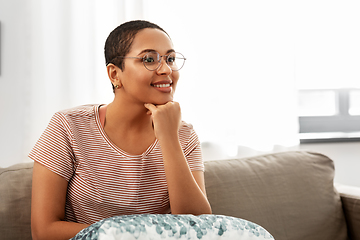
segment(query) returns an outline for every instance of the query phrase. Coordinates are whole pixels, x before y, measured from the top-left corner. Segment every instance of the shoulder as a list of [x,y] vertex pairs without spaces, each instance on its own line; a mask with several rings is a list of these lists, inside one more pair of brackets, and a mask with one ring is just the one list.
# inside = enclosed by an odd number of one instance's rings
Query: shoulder
[[182,120],[181,126],[179,130],[179,140],[181,145],[183,149],[184,154],[188,161],[193,172],[195,169],[193,164],[196,162],[199,164],[200,168],[196,168],[203,171],[202,160],[201,150],[201,146],[199,138],[194,129],[192,125],[183,121]]
[[100,105],[91,104],[93,105],[84,105],[71,108],[59,111],[54,114],[51,119],[49,125],[49,127],[60,129],[62,129],[62,131],[70,132],[75,129],[81,127],[87,127],[88,123],[95,122],[97,107],[95,107]]
[[180,142],[186,145],[190,142],[195,141],[193,140],[198,141],[198,137],[192,125],[192,124],[182,121],[181,124],[179,131],[179,136]]
[[53,118],[58,119],[63,119],[70,122],[75,121],[80,119],[93,118],[94,118],[96,114],[96,110],[99,105],[100,104],[89,104],[87,105],[83,105],[67,109],[59,111],[55,113]]
[[180,129],[183,128],[189,129],[193,129],[193,125],[182,120],[181,123]]
[[95,108],[99,106],[99,104],[87,104],[89,105],[84,105],[78,106],[71,108],[59,111],[56,113],[62,115],[71,117],[72,116],[90,116],[94,115],[95,111]]
[[184,121],[181,121],[181,123],[179,131],[180,134],[192,134],[190,133],[195,131],[194,130],[192,124],[188,123]]

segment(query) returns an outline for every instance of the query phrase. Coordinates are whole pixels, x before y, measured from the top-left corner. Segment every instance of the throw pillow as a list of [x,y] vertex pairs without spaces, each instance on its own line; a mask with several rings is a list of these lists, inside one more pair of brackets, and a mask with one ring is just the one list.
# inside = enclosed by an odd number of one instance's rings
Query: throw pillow
[[96,239],[101,240],[134,240],[181,239],[223,240],[227,239],[254,240],[273,239],[270,233],[260,226],[244,219],[221,215],[199,215],[201,216],[187,215],[155,214],[141,214],[139,215],[129,215],[112,217],[98,222],[79,232],[72,240],[92,240]]

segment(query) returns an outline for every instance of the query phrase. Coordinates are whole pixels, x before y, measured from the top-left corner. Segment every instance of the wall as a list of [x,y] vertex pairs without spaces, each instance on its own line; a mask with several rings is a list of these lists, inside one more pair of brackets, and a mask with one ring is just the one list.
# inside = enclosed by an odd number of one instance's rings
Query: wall
[[26,128],[26,111],[20,111],[27,102],[28,92],[29,87],[27,81],[31,73],[31,49],[27,46],[31,45],[30,28],[31,30],[31,18],[29,8],[32,1],[15,0],[7,1],[1,0],[0,5],[1,37],[1,48],[0,99],[1,104],[0,123],[0,150],[1,154],[0,163],[0,167],[14,163],[14,158],[18,162],[24,158],[23,153],[24,142],[23,135],[23,129]]

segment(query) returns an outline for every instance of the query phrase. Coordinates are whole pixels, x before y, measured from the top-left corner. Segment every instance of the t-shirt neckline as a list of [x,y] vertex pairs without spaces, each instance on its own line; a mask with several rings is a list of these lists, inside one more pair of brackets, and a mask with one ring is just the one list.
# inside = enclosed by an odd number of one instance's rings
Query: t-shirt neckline
[[156,138],[155,141],[141,154],[131,154],[123,150],[112,142],[105,132],[104,128],[103,128],[101,123],[100,118],[99,110],[101,106],[106,105],[104,104],[96,104],[93,109],[95,118],[95,121],[99,131],[102,136],[104,140],[112,149],[125,156],[131,158],[142,158],[146,156],[155,148],[158,143],[158,141]]

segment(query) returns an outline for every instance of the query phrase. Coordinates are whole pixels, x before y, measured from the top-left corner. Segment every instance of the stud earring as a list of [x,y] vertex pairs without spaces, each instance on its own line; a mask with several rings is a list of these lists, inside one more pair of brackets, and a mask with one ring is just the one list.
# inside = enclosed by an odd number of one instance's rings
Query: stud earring
[[113,86],[117,89],[121,86],[118,85]]

